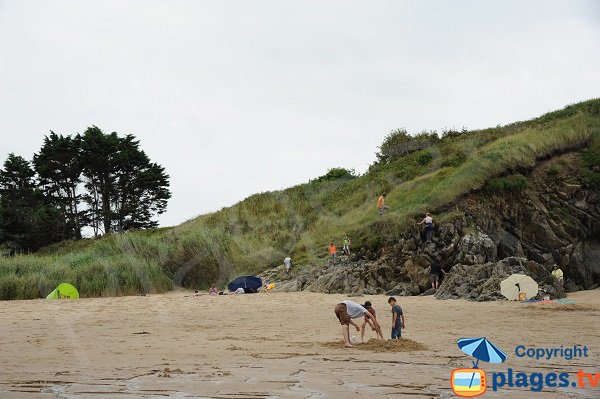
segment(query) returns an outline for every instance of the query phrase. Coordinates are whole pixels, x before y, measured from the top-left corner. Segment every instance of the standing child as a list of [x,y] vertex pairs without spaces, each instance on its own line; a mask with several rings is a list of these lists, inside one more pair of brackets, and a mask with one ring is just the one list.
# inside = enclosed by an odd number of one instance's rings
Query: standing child
[[335,314],[339,321],[342,327],[342,334],[346,347],[352,347],[352,344],[350,340],[349,329],[350,324],[354,326],[358,332],[360,328],[352,319],[363,317],[363,316],[372,322],[374,319],[372,315],[361,305],[349,300],[344,300],[336,305],[334,309]]
[[349,255],[350,253],[350,240],[348,236],[346,235],[343,241],[343,251],[345,255]]
[[[377,321],[376,316],[376,312],[372,305],[370,301],[366,301],[363,307],[373,316],[371,320],[372,322],[372,330],[376,332],[377,336],[377,339],[384,340],[382,332],[381,327]],[[364,342],[364,337],[366,325],[369,324],[369,320],[365,315],[362,325],[360,326],[361,332],[361,342],[365,343]]]
[[401,329],[405,327],[405,321],[402,309],[399,305],[397,305],[395,297],[391,297],[388,299],[388,303],[392,308],[392,320],[391,339],[401,339]]
[[330,242],[330,245],[328,249],[330,255],[333,262],[335,263],[336,256],[337,250],[337,249],[333,242]]

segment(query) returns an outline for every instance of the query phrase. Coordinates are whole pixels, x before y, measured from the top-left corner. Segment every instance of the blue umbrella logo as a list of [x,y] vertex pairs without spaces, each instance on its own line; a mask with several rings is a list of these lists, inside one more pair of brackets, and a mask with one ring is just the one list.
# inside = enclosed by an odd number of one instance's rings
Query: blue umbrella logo
[[[473,363],[473,368],[477,368],[480,360],[485,362],[494,363],[502,363],[507,359],[507,355],[484,337],[482,338],[463,338],[458,340],[458,347],[466,354],[477,359],[477,361]],[[475,374],[474,372],[468,387],[471,387]]]

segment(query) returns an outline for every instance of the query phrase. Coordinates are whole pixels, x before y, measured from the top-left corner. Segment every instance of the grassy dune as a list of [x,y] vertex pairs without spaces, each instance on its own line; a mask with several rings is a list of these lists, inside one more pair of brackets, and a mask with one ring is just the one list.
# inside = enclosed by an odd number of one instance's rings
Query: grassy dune
[[[0,299],[23,299],[44,296],[60,282],[71,282],[79,288],[82,296],[107,296],[166,291],[172,288],[173,284],[201,288],[215,282],[223,283],[234,274],[242,272],[257,272],[278,265],[286,254],[291,253],[297,265],[324,262],[326,245],[333,239],[339,246],[344,234],[350,234],[355,245],[366,245],[373,250],[396,238],[425,211],[437,212],[438,219],[446,217],[444,210],[461,196],[471,191],[481,189],[488,181],[501,175],[527,169],[535,164],[536,160],[569,150],[588,147],[585,158],[597,163],[600,148],[600,100],[589,100],[531,120],[500,127],[447,136],[429,147],[386,163],[374,164],[367,173],[357,177],[315,181],[278,191],[256,194],[229,208],[191,220],[176,227],[116,235],[100,239],[64,243],[47,248],[37,254],[0,259]],[[391,209],[384,219],[379,217],[375,207],[377,192],[388,192],[387,201]],[[599,178],[590,172],[590,182]]]

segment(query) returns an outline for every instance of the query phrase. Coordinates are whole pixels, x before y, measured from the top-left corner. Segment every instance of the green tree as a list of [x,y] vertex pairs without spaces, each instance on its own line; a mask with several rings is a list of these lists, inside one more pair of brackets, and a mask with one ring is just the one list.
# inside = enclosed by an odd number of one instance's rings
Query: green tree
[[78,191],[81,181],[82,168],[81,149],[81,137],[78,135],[74,137],[58,135],[52,131],[49,136],[45,136],[42,147],[38,153],[34,154],[33,162],[34,168],[38,175],[40,188],[51,201],[59,207],[64,216],[66,229],[65,235],[72,238],[81,239],[82,220],[85,221],[85,211],[81,209],[81,195]]
[[114,132],[106,135],[98,127],[94,126],[87,129],[81,137],[81,151],[83,174],[88,192],[84,197],[89,207],[91,224],[96,235],[100,232],[109,233],[114,230],[121,230],[131,228],[148,228],[157,226],[157,222],[152,220],[153,215],[164,213],[170,194],[169,188],[169,178],[162,166],[151,162],[148,156],[140,148],[139,142],[132,134],[121,138]]
[[85,186],[88,191],[84,198],[88,205],[90,214],[90,222],[95,236],[102,232],[106,234],[111,233],[111,222],[113,218],[111,207],[111,200],[114,196],[119,154],[119,138],[116,132],[105,134],[99,127],[93,126],[87,129],[81,137],[81,154],[82,170],[85,181]]
[[11,153],[7,158],[0,173],[0,244],[11,253],[34,251],[53,242],[59,241],[65,238],[63,233],[64,229],[63,221],[60,214],[55,207],[47,203],[41,191],[37,189],[34,177],[35,173],[27,160]]
[[169,179],[162,166],[151,162],[145,152],[140,149],[138,140],[132,135],[128,135],[120,139],[117,163],[116,182],[113,203],[115,207],[114,212],[116,225],[114,227],[120,230],[132,228],[149,228],[157,226],[157,222],[152,220],[153,214],[160,214],[165,211],[167,202],[171,195],[169,189]]

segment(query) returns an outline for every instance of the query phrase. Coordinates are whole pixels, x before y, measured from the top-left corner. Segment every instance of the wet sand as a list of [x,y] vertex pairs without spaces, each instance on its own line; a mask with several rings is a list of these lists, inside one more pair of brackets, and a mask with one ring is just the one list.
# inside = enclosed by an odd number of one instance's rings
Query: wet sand
[[[504,364],[480,364],[489,373],[513,369],[526,372],[576,371],[600,372],[600,290],[570,294],[576,305],[526,305],[514,302],[477,303],[459,300],[440,301],[430,297],[398,298],[407,318],[403,337],[413,341],[402,344],[370,342],[363,347],[344,349],[333,306],[345,296],[308,293],[273,293],[232,296],[198,296],[186,291],[150,296],[50,301],[41,300],[0,302],[0,346],[3,350],[0,371],[0,398],[280,398],[454,398],[449,382],[452,369],[471,366],[471,360],[457,348],[456,341],[462,337],[486,337],[510,355]],[[485,398],[600,398],[600,385],[595,388],[547,388],[537,394],[523,388],[503,388],[495,393],[488,388]],[[535,360],[515,357],[514,350],[518,344],[539,347],[556,347],[579,344],[589,346],[591,357],[571,360]],[[351,299],[357,302],[371,301],[388,337],[392,314],[385,296],[364,296]],[[368,331],[367,336],[373,340],[375,333]]]

